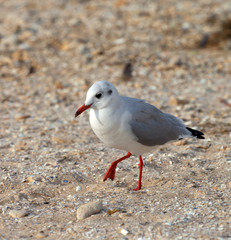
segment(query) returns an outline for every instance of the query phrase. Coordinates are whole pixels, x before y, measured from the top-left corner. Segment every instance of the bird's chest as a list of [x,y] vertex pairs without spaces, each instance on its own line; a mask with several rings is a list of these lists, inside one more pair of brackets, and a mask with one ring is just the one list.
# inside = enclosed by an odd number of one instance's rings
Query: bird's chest
[[110,146],[115,146],[120,140],[122,136],[124,131],[123,128],[123,123],[118,115],[117,115],[113,112],[105,112],[107,113],[91,110],[90,113],[90,123],[93,130],[97,137],[106,144]]

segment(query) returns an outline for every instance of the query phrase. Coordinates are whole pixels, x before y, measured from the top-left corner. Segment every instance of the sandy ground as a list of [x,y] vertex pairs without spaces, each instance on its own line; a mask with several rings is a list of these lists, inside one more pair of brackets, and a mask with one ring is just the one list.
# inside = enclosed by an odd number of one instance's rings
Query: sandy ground
[[[231,239],[231,54],[231,2],[222,0],[184,1],[165,0],[161,1],[125,0],[100,1],[80,0],[48,0],[44,1],[16,0],[0,1],[0,84],[1,88],[0,107],[0,239],[141,239]],[[102,181],[104,174],[112,161],[124,155],[123,151],[108,148],[93,134],[88,121],[88,113],[82,114],[78,119],[74,119],[75,110],[84,102],[86,92],[89,86],[96,81],[107,79],[117,86],[121,94],[144,99],[162,109],[183,119],[188,126],[205,132],[206,140],[189,140],[158,147],[144,156],[143,189],[137,192],[131,190],[137,186],[138,174],[138,158],[134,156],[120,164],[114,181]],[[101,199],[104,209],[99,213],[83,220],[76,220],[76,210],[80,205]],[[26,216],[13,216],[11,210],[23,210]]]

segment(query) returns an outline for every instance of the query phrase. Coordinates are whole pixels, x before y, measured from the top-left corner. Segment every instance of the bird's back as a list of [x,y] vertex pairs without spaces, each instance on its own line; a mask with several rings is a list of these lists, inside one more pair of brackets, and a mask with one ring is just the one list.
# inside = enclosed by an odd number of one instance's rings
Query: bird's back
[[152,146],[165,144],[169,141],[176,140],[180,138],[186,137],[191,137],[191,133],[187,129],[182,120],[170,114],[164,113],[157,108],[150,104],[149,104],[142,100],[127,97],[123,97],[123,99],[132,116],[129,122],[129,125],[133,133],[136,137],[138,142],[146,146]]

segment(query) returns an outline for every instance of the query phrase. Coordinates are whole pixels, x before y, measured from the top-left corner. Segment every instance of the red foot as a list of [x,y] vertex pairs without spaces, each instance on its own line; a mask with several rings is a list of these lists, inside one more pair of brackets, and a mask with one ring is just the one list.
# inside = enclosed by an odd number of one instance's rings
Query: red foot
[[127,155],[113,162],[112,163],[111,165],[104,176],[103,181],[106,181],[109,177],[112,180],[114,180],[116,171],[117,164],[122,161],[130,157],[131,155],[130,151],[129,153],[128,151]]
[[116,171],[116,168],[117,164],[112,165],[114,164],[112,162],[112,164],[107,171],[104,176],[103,181],[105,181],[109,178],[112,180],[114,180],[115,175]]
[[141,186],[136,187],[138,188],[133,189],[133,191],[137,191],[141,189]]

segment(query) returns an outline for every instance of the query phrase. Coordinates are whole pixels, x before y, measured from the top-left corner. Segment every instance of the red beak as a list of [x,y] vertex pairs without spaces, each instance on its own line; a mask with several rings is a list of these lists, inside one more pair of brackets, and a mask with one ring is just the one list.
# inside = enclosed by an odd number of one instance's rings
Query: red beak
[[80,108],[76,111],[75,116],[76,117],[86,110],[91,107],[92,104],[88,105],[83,104]]

